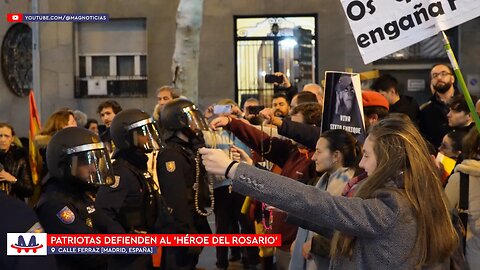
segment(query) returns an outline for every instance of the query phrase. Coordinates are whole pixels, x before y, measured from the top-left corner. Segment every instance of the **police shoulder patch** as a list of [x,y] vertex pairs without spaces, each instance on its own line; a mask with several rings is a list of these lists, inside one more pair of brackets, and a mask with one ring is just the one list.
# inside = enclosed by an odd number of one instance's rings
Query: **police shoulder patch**
[[115,180],[114,184],[113,184],[109,187],[113,188],[117,188],[119,186],[120,180],[120,176],[115,175]]
[[64,224],[69,224],[73,223],[75,219],[75,215],[71,209],[66,206],[60,210],[56,215]]
[[176,170],[176,166],[175,161],[169,161],[165,163],[167,171],[170,172],[174,172]]
[[44,233],[44,229],[43,228],[39,222],[37,222],[26,232],[29,233]]

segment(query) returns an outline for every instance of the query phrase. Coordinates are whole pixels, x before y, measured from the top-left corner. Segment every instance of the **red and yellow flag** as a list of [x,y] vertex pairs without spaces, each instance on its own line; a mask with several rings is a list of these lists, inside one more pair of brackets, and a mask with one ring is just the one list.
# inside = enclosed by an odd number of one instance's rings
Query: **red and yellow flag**
[[40,154],[34,143],[35,135],[41,130],[40,120],[35,102],[33,90],[31,90],[29,94],[29,113],[30,111],[29,118],[29,159],[31,170],[32,176],[32,180],[35,185],[39,183],[40,171],[41,165],[42,163]]

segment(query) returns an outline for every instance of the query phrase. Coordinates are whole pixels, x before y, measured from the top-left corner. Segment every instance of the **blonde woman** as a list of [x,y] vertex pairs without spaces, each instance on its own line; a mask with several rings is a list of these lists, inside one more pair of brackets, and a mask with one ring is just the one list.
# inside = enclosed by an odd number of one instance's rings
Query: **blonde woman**
[[459,240],[452,224],[435,166],[429,155],[425,141],[411,122],[395,118],[382,120],[372,127],[363,147],[363,155],[360,165],[366,172],[368,176],[358,187],[354,197],[333,196],[322,190],[243,164],[235,163],[228,159],[223,152],[212,149],[200,149],[206,170],[215,174],[224,174],[233,180],[234,191],[256,198],[285,211],[305,221],[307,229],[322,226],[336,230],[332,243],[330,269],[417,269],[436,266],[444,262],[457,247]]

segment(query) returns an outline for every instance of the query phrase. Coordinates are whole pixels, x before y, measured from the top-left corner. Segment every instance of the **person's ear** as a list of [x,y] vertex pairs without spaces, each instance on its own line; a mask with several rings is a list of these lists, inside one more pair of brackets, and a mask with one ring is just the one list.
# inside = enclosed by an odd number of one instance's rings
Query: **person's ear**
[[368,116],[367,116],[370,126],[378,122],[379,120],[378,114],[374,113],[372,114]]
[[337,150],[333,152],[333,160],[335,164],[338,164],[342,162],[343,156],[340,151]]

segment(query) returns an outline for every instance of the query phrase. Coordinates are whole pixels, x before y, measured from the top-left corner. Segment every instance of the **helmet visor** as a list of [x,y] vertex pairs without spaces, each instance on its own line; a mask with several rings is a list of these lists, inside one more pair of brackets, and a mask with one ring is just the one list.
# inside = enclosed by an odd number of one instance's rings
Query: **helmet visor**
[[114,183],[114,176],[112,167],[108,151],[104,148],[97,149],[93,149],[84,151],[80,151],[69,154],[69,162],[70,174],[80,180],[88,184],[96,186],[111,185]]
[[192,130],[198,130],[205,131],[209,130],[207,121],[206,120],[201,112],[195,107],[189,107],[184,109],[184,112],[187,114],[189,127]]
[[146,152],[150,152],[156,150],[160,150],[163,146],[162,141],[160,138],[159,133],[154,123],[148,123],[148,124],[135,128],[130,131],[132,136],[134,146],[145,151]]

